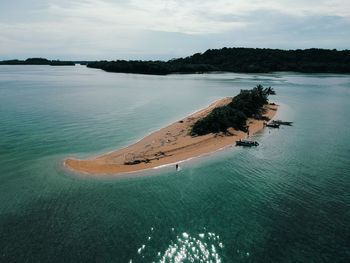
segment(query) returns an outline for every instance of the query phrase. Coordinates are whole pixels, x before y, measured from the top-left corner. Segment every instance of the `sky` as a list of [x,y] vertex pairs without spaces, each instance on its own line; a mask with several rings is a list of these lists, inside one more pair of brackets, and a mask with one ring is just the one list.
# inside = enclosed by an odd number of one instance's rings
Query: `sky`
[[289,49],[320,48],[350,49],[350,0],[344,0],[148,0],[0,0],[0,59],[39,57],[45,57],[50,59],[83,60],[147,59],[162,60],[186,56],[212,48],[233,47],[253,47]]

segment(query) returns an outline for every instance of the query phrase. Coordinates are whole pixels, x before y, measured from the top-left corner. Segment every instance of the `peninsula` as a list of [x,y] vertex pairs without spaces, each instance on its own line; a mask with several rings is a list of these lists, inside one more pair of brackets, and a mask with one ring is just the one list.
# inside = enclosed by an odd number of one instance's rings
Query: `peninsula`
[[253,134],[264,128],[265,122],[273,118],[277,110],[278,106],[273,103],[268,103],[268,96],[276,93],[271,89],[259,85],[251,90],[241,90],[240,94],[234,97],[227,97],[216,101],[207,107],[191,115],[153,133],[145,137],[136,143],[119,150],[89,159],[82,160],[71,158],[64,159],[64,166],[70,170],[75,172],[95,175],[110,174],[121,174],[135,172],[180,162],[195,157],[210,153],[234,144],[238,140],[246,138],[248,134]]

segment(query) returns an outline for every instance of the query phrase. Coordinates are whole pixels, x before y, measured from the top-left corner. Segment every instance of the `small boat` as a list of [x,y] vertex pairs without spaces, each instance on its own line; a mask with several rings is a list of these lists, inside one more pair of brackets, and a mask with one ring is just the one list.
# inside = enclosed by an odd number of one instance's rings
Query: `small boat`
[[286,125],[290,126],[294,123],[292,122],[284,121],[280,120],[273,120],[272,122],[273,124]]
[[272,123],[274,122],[266,124],[266,127],[275,128],[279,128],[280,124],[276,123]]
[[236,141],[236,146],[246,146],[250,147],[254,146],[258,146],[260,144],[256,141],[242,140],[238,140],[240,141]]

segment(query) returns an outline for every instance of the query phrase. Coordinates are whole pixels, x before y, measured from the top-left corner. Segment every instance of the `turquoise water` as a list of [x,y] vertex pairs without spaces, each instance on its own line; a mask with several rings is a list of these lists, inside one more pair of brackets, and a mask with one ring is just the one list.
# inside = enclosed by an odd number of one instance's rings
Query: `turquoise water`
[[[350,262],[350,122],[350,75],[280,73],[259,75],[249,74],[220,74],[149,76],[108,73],[84,67],[12,66],[0,66],[0,262],[179,262],[185,258],[184,262],[242,262]],[[177,174],[172,167],[149,172],[145,175],[120,178],[89,178],[74,176],[61,169],[61,160],[67,156],[86,157],[124,146],[169,123],[179,119],[221,97],[235,95],[243,88],[250,88],[260,83],[273,86],[279,95],[271,98],[281,106],[277,117],[295,122],[295,126],[265,131],[255,136],[261,146],[253,149],[231,148],[212,155],[182,164],[182,171]]]

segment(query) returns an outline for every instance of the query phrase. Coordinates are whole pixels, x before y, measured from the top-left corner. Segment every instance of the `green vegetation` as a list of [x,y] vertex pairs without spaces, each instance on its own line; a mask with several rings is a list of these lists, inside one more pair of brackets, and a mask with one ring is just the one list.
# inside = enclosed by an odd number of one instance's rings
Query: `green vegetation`
[[288,50],[270,49],[236,48],[225,48],[219,49],[210,49],[202,53],[197,53],[191,56],[184,58],[173,59],[168,61],[127,61],[123,60],[111,61],[68,61],[48,60],[44,58],[30,58],[26,60],[10,60],[0,61],[0,65],[49,65],[53,66],[66,65],[73,65],[77,63],[86,65],[91,68],[98,68],[109,72],[132,73],[163,75],[178,73],[186,74],[191,73],[222,72],[259,73],[263,73],[281,71],[290,71],[308,73],[350,73],[350,50],[342,50],[342,51],[322,49]]
[[175,59],[167,61],[127,61],[123,60],[111,61],[103,61],[88,63],[87,67],[102,69],[109,72],[152,74],[164,75],[174,73],[197,73],[221,71],[230,72],[255,73],[262,73],[280,71],[289,71],[309,73],[350,73],[350,50],[339,51],[335,50],[317,49],[295,50],[263,49],[243,48],[224,48],[220,49],[210,49],[202,54],[198,53],[185,58]]
[[25,60],[16,60],[18,59],[12,60],[8,60],[0,61],[0,65],[42,65],[61,66],[74,66],[75,64],[74,62],[70,61],[50,60],[43,58],[29,58]]
[[183,63],[179,63],[171,61],[167,62],[161,61],[131,61],[119,60],[110,62],[106,61],[102,61],[89,63],[86,65],[91,68],[97,68],[102,69],[108,72],[133,73],[145,74],[160,75],[165,75],[173,73],[199,73],[216,71],[218,69],[208,64],[199,64]]
[[264,112],[263,106],[267,104],[269,95],[275,95],[275,91],[271,87],[265,88],[261,85],[259,85],[250,90],[241,90],[240,94],[234,97],[228,105],[216,108],[205,117],[197,121],[192,128],[191,135],[203,135],[211,133],[227,132],[227,129],[231,127],[237,130],[247,131],[246,122],[249,117],[261,116]]

